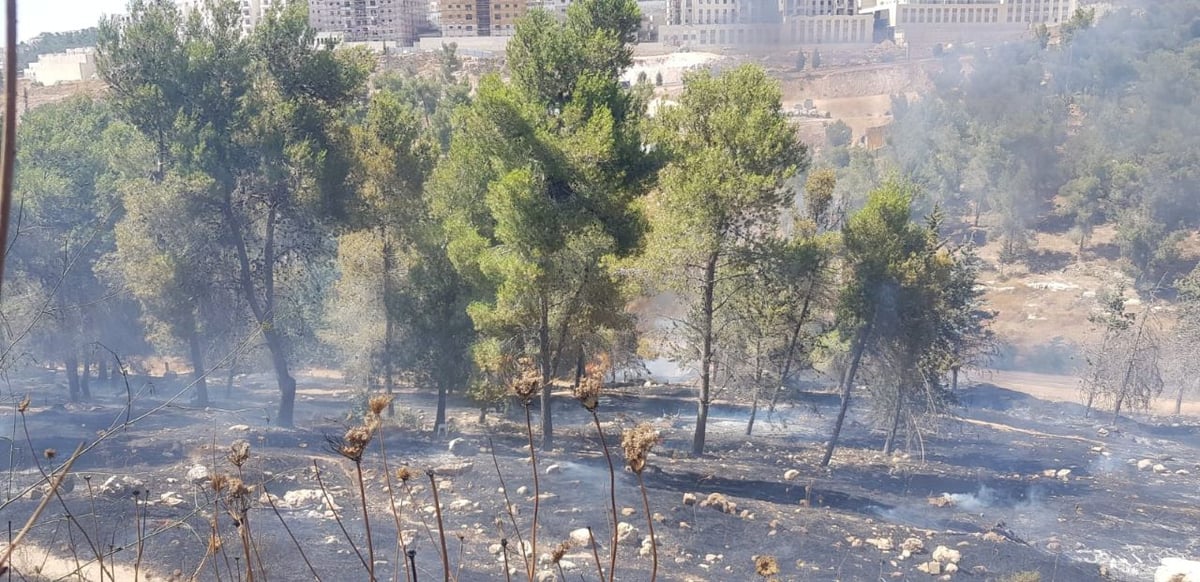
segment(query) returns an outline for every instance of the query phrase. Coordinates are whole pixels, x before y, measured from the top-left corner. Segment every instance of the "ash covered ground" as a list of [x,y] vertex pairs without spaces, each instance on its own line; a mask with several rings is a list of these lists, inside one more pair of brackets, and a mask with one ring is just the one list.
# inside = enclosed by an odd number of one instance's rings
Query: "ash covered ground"
[[[773,414],[760,413],[753,438],[744,436],[747,408],[717,403],[710,418],[708,456],[690,459],[694,392],[678,386],[609,390],[598,409],[618,466],[616,494],[622,538],[618,546],[617,580],[649,580],[648,525],[634,474],[620,470],[620,429],[650,421],[662,437],[644,474],[659,551],[659,580],[753,580],[755,555],[776,556],[781,580],[1001,580],[1014,573],[1037,570],[1044,580],[1150,579],[1163,558],[1196,555],[1200,424],[1192,420],[1085,418],[1079,405],[1049,402],[983,382],[962,390],[957,415],[894,457],[878,455],[883,439],[853,413],[830,471],[817,468],[822,443],[836,414],[836,395],[798,392]],[[242,438],[252,445],[242,478],[254,487],[249,523],[263,568],[271,580],[314,579],[281,518],[322,580],[366,580],[363,523],[352,463],[329,452],[325,436],[342,434],[355,390],[321,375],[301,375],[295,429],[272,428],[266,421],[276,395],[267,375],[243,377],[227,397],[214,388],[215,404],[199,410],[178,399],[127,427],[123,423],[163,405],[180,387],[158,379],[133,381],[129,398],[123,384],[93,386],[93,402],[69,405],[53,374],[12,380],[0,416],[6,440],[0,440],[5,521],[17,530],[38,503],[38,466],[60,465],[79,443],[110,433],[76,462],[67,492],[52,501],[17,558],[16,580],[62,579],[82,569],[86,579],[101,580],[94,554],[101,553],[110,579],[168,579],[235,580],[240,548],[229,514],[218,511],[225,546],[206,560],[213,506],[211,475],[237,472],[225,458],[231,442]],[[382,429],[390,466],[415,469],[409,487],[395,483],[405,541],[414,549],[418,580],[442,579],[442,560],[427,469],[434,469],[445,525],[448,562],[457,581],[506,580],[500,539],[509,538],[508,562],[514,580],[526,577],[512,516],[528,542],[533,492],[523,414],[520,408],[477,425],[478,411],[451,397],[452,434],[436,438],[413,428],[432,416],[433,398],[425,393],[401,392],[397,401],[398,419]],[[538,456],[540,505],[538,555],[591,526],[605,570],[609,559],[608,471],[590,416],[565,393],[555,402],[556,449]],[[397,532],[376,441],[364,459],[378,579],[404,577],[397,553]],[[565,580],[598,579],[592,549],[576,543],[560,561]],[[314,461],[353,545],[347,541],[317,480]],[[25,392],[33,396],[23,422],[14,407]],[[559,569],[543,564],[545,579],[558,579]],[[505,511],[505,494],[515,507],[514,516]],[[265,502],[264,486],[279,512]]]

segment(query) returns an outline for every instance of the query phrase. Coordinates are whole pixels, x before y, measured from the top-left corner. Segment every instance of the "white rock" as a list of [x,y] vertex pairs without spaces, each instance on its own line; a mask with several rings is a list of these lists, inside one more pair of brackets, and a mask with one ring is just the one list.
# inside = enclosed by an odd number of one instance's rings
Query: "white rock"
[[332,501],[332,496],[327,500],[324,492],[318,489],[297,489],[285,493],[282,499],[285,504],[293,508],[305,508],[323,506],[327,509],[336,511],[342,508]]
[[570,538],[573,545],[582,548],[589,548],[591,545],[591,534],[587,528],[578,528],[570,532]]
[[526,486],[520,486],[516,491],[518,495],[527,495],[530,489]]
[[1057,478],[1063,479],[1069,476],[1072,470],[1069,469],[1059,469],[1056,474]]
[[1180,469],[1175,471],[1175,474],[1185,476],[1190,474],[1189,470],[1184,469]]
[[545,468],[545,474],[550,475],[554,474],[561,473],[562,469],[560,465],[556,464],[551,464]]
[[451,454],[462,457],[473,457],[479,453],[479,448],[469,441],[463,438],[455,438],[448,442],[448,449]]
[[209,470],[203,465],[195,465],[187,470],[186,477],[189,482],[198,485],[206,481],[210,478]]
[[792,469],[788,469],[784,474],[784,479],[788,481],[795,480],[800,474],[799,470]]
[[933,560],[943,563],[958,563],[961,558],[961,553],[957,550],[951,549],[945,546],[938,546],[932,554]]
[[617,538],[619,544],[634,545],[638,545],[639,533],[637,528],[626,522],[619,522],[617,528]]
[[920,553],[924,551],[924,542],[920,539],[915,537],[911,537],[904,540],[901,545],[902,550],[910,554]]
[[162,504],[170,507],[174,507],[185,503],[185,500],[179,496],[176,492],[167,492],[160,495],[159,499]]
[[894,544],[890,538],[868,538],[864,542],[875,547],[881,551],[889,551],[894,548]]
[[458,499],[451,502],[448,506],[450,510],[457,511],[461,511],[469,509],[473,506],[473,502],[469,500],[465,499]]
[[250,430],[250,426],[245,424],[237,424],[229,427],[228,431],[235,432],[246,432]]
[[1146,470],[1150,469],[1154,464],[1152,460],[1146,459],[1142,459],[1137,462],[1137,466],[1138,470]]
[[1164,473],[1169,472],[1165,465],[1160,463],[1153,466],[1153,471],[1156,473]]
[[1182,558],[1169,557],[1161,559],[1161,564],[1155,572],[1154,582],[1200,582],[1200,561],[1187,560]]

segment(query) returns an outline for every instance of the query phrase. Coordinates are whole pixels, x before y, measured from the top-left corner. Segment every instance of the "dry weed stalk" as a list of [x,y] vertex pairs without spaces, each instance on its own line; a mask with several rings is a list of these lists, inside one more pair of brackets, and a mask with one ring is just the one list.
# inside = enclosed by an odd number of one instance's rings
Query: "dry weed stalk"
[[[502,474],[495,451],[494,441],[489,437],[488,443],[489,449],[500,485],[500,489],[504,497],[506,513],[513,527],[517,539],[518,545],[522,550],[520,553],[525,565],[526,572],[528,573],[530,566],[529,561],[523,550],[524,544],[516,518],[513,509],[513,505],[508,494],[508,489]],[[508,543],[506,538],[502,537],[501,543],[502,547],[506,548]],[[500,528],[503,537],[503,523],[497,518],[497,524]],[[506,577],[508,576],[507,571],[507,551],[505,551],[506,573]]]
[[371,582],[376,582],[373,539],[369,516],[369,510],[365,487],[365,481],[362,465],[362,460],[371,441],[382,426],[382,414],[392,402],[392,396],[378,395],[370,398],[368,402],[368,408],[363,424],[348,429],[344,436],[340,438],[327,436],[326,439],[331,451],[338,454],[354,463],[362,511],[368,556],[365,563]]
[[648,424],[644,423],[623,432],[622,445],[628,468],[636,474],[643,501],[649,533],[649,539],[651,547],[652,563],[651,582],[656,580],[658,563],[657,544],[654,531],[653,521],[643,476],[649,453],[658,440],[658,433]]
[[430,482],[431,490],[437,523],[443,568],[444,582],[450,582],[450,571],[448,553],[445,536],[444,527],[444,522],[440,502],[437,483],[435,477],[435,472],[431,469],[427,469],[426,474]]
[[[618,519],[615,495],[615,469],[603,430],[597,412],[599,401],[603,386],[603,377],[607,367],[607,357],[603,355],[599,363],[588,364],[586,374],[575,388],[575,397],[591,415],[606,459],[609,475],[609,484],[610,502],[609,513],[611,528],[609,582],[614,582],[618,543]],[[601,571],[601,580],[605,579]]]
[[[12,554],[32,528],[48,505],[53,495],[46,495],[35,509],[19,532],[11,540],[0,556],[0,574],[9,573],[8,564]],[[50,487],[52,491],[57,491],[74,463],[84,450],[84,445],[80,444],[72,455],[62,466],[58,475],[50,479]]]
[[530,540],[531,552],[534,560],[527,560],[527,574],[530,581],[535,580],[536,568],[538,526],[540,503],[540,486],[538,478],[537,458],[533,435],[530,408],[533,399],[542,384],[542,378],[533,360],[527,357],[519,358],[520,372],[510,386],[512,393],[518,398],[524,409],[531,463],[534,494],[533,503],[533,514],[531,526]]
[[[389,464],[383,432],[383,424],[381,421],[378,428],[378,439],[380,450],[382,466],[388,493],[388,499],[397,533],[397,553],[396,560],[404,563],[406,581],[410,579],[414,573],[410,571],[408,561],[403,558],[407,553],[408,549],[403,534],[403,522],[401,512],[403,502],[398,508],[395,499],[395,489]],[[389,417],[394,416],[394,396],[390,395],[374,396],[368,403],[368,408],[378,415],[386,408]],[[401,470],[407,471],[407,467]]]

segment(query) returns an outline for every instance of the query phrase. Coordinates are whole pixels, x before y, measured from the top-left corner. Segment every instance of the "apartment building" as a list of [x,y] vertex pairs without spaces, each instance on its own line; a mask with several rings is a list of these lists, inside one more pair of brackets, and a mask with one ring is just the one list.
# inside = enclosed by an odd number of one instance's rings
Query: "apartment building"
[[417,39],[418,32],[428,17],[428,5],[422,0],[309,0],[309,11],[310,25],[324,36],[335,37],[348,42],[395,42],[410,47]]
[[515,32],[516,20],[525,14],[530,7],[526,0],[440,0],[439,9],[439,19],[443,37],[495,36],[512,36]]
[[[238,0],[239,8],[241,15],[241,25],[243,32],[248,33],[254,29],[257,25],[275,5],[281,4],[287,0]],[[178,0],[179,5],[186,15],[194,9],[202,9],[204,5],[204,0]]]
[[919,46],[941,43],[996,42],[1018,38],[1037,25],[1058,25],[1069,19],[1077,5],[1076,0],[867,0],[861,8],[861,12],[873,14],[891,33],[896,43]]
[[854,0],[669,0],[667,23],[658,28],[659,41],[679,46],[765,46],[785,44],[800,45],[831,44],[871,44],[873,37],[874,16],[856,13]]

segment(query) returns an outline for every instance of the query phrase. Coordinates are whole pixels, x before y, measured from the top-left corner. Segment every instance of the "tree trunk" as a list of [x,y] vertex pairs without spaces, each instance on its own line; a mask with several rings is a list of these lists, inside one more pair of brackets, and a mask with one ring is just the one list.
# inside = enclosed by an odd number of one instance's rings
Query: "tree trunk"
[[279,426],[292,428],[296,383],[289,371],[285,341],[275,327],[274,296],[274,243],[276,210],[272,205],[268,213],[262,268],[264,283],[264,298],[261,304],[256,293],[247,250],[240,223],[233,209],[232,189],[227,189],[222,211],[233,238],[239,265],[239,280],[242,291],[266,340],[272,361],[280,394],[277,422]]
[[1115,405],[1112,422],[1114,426],[1119,419],[1123,403],[1124,397],[1123,393],[1118,396]]
[[951,369],[951,391],[952,393],[957,391],[958,385],[959,372],[960,368],[959,366],[953,366]]
[[294,426],[294,407],[296,388],[296,382],[289,372],[286,354],[282,338],[274,330],[264,333],[271,356],[281,397],[278,410],[277,421],[278,426],[289,427]]
[[1095,396],[1095,390],[1089,391],[1085,407],[1085,418],[1090,417],[1090,412],[1092,408],[1094,402]]
[[543,296],[540,300],[539,345],[539,358],[542,370],[541,416],[542,441],[541,446],[543,451],[550,451],[553,447],[552,398],[552,360],[550,342],[549,309],[548,300]]
[[67,355],[64,359],[64,363],[68,382],[69,398],[70,402],[80,402],[80,384],[78,370],[78,358],[76,354],[72,352]]
[[902,403],[901,384],[897,382],[894,407],[894,412],[890,428],[882,451],[884,455],[889,455],[892,453],[898,429],[899,421],[901,417]]
[[85,354],[82,359],[81,373],[79,379],[79,386],[81,395],[84,400],[91,400],[90,385],[90,358]]
[[701,330],[703,337],[702,341],[700,386],[697,405],[697,415],[692,454],[698,457],[704,454],[707,420],[711,399],[711,383],[712,379],[714,299],[718,254],[714,252],[708,256],[705,266],[703,285],[703,297],[701,309]]
[[756,417],[760,393],[760,387],[756,385],[754,391],[752,401],[752,406],[747,425],[745,433],[746,436],[751,436]]
[[1175,406],[1175,416],[1180,416],[1181,414],[1182,404],[1184,396],[1185,386],[1181,384],[1179,391],[1177,395]]
[[871,321],[860,329],[854,342],[851,354],[851,359],[841,381],[841,402],[839,411],[832,434],[825,450],[820,466],[824,467],[828,466],[840,435],[848,408],[855,377],[874,324],[874,315]]
[[109,379],[109,370],[107,358],[106,356],[101,356],[97,361],[97,379],[102,382],[108,383]]
[[[390,306],[391,296],[392,246],[387,236],[386,226],[381,226],[382,249],[383,259],[382,288],[385,325],[385,331],[383,353],[383,362],[384,386],[386,394],[394,395],[393,345],[394,329],[394,318]],[[443,398],[443,388],[439,385],[439,411],[441,418],[440,422],[435,422],[435,432],[440,423],[444,421],[444,411],[441,406]],[[388,417],[394,416],[394,399],[388,403]]]
[[201,339],[199,331],[193,331],[188,337],[190,355],[193,371],[194,386],[195,390],[194,397],[194,402],[199,406],[208,406],[209,402],[206,380],[206,371]]

